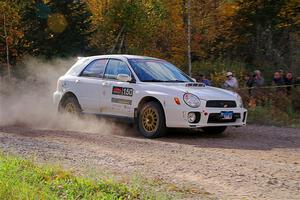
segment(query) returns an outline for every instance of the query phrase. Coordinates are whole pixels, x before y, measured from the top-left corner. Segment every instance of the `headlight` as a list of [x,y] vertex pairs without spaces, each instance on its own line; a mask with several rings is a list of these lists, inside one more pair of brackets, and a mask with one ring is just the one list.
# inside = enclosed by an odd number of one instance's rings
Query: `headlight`
[[183,97],[184,102],[189,106],[193,108],[198,108],[200,106],[201,102],[199,98],[195,95],[190,93],[185,93]]
[[243,108],[243,101],[240,95],[237,94],[237,99],[238,107]]

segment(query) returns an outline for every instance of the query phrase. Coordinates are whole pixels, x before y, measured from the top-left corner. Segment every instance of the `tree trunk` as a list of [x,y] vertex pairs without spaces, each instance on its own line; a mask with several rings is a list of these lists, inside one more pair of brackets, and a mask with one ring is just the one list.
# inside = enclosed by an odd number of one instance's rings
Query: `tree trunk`
[[125,25],[123,25],[117,36],[115,43],[113,47],[110,52],[111,53],[113,53],[115,50],[119,42],[119,40],[122,35],[125,28]]
[[12,79],[11,78],[11,72],[10,65],[9,54],[9,50],[8,37],[6,25],[6,16],[4,12],[3,24],[4,28],[4,34],[6,46],[6,64],[7,66],[8,80]]
[[188,65],[188,72],[189,76],[192,76],[192,71],[191,54],[191,0],[187,0],[186,4],[187,20],[187,49]]
[[119,48],[118,52],[119,54],[122,53],[122,49],[124,44],[125,36],[125,32],[122,36],[122,37]]

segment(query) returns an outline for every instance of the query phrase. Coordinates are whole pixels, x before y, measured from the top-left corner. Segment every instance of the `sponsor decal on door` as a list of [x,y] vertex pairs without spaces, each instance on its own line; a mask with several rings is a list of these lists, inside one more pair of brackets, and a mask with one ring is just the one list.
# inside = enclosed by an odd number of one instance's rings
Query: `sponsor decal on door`
[[111,99],[112,103],[124,104],[127,105],[132,105],[132,100],[122,99],[117,98],[113,98]]
[[112,94],[117,95],[128,96],[132,97],[130,96],[133,96],[133,88],[121,87],[113,86],[112,90]]

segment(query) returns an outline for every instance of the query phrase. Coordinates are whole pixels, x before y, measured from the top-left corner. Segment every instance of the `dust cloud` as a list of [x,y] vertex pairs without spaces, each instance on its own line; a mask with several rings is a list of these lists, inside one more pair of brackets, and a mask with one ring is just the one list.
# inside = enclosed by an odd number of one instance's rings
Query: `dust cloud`
[[58,59],[50,61],[44,61],[40,59],[30,58],[26,58],[22,76],[22,80],[18,79],[14,79],[9,82],[0,79],[0,126],[24,126],[39,129],[64,130],[69,131],[74,131],[91,132],[105,134],[115,133],[118,134],[122,134],[121,128],[112,122],[105,121],[104,119],[99,119],[95,117],[80,117],[80,118],[68,115],[57,114],[57,109],[53,104],[52,99],[52,95],[56,88],[58,78],[64,74],[76,61],[76,59]]

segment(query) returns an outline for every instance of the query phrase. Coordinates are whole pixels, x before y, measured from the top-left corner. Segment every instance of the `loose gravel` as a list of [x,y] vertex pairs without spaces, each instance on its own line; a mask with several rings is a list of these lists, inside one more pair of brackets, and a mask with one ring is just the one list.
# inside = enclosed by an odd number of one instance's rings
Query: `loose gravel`
[[0,127],[0,150],[27,157],[34,156],[39,160],[63,165],[75,170],[87,169],[92,170],[107,170],[121,176],[130,176],[137,173],[150,179],[161,180],[185,188],[189,188],[186,198],[197,199],[211,198],[224,199],[300,199],[300,129],[284,128],[251,125],[241,128],[230,128],[222,136],[216,137],[193,131],[173,130],[167,137],[155,140],[149,140],[142,137],[132,129],[128,129],[128,134],[122,135],[107,134],[34,129],[26,127],[6,126]]

